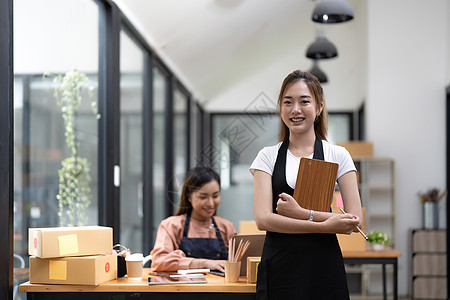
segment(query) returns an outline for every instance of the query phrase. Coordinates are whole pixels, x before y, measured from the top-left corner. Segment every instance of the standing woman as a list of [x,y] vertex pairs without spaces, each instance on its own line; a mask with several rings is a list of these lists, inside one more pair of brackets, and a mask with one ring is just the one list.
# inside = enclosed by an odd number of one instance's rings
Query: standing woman
[[[267,231],[261,262],[258,267],[257,286],[257,299],[349,299],[346,275],[343,260],[336,233],[347,234],[356,231],[361,219],[362,212],[356,177],[356,169],[349,153],[345,148],[331,144],[326,140],[327,128],[327,115],[323,90],[317,78],[308,72],[297,70],[288,75],[283,81],[278,100],[278,106],[282,123],[280,141],[277,145],[263,148],[258,154],[249,170],[254,175],[254,209],[255,219],[258,229]],[[303,157],[339,163],[337,180],[342,197],[346,214],[314,211],[301,207],[292,197],[296,181],[300,160]]]
[[176,271],[182,269],[206,268],[224,272],[224,263],[228,255],[228,242],[236,232],[234,224],[228,220],[215,215],[221,200],[220,193],[220,176],[212,169],[207,167],[199,166],[188,171],[183,187],[179,206],[175,215],[163,220],[159,226],[154,247],[151,252],[152,258],[151,267],[153,271]]

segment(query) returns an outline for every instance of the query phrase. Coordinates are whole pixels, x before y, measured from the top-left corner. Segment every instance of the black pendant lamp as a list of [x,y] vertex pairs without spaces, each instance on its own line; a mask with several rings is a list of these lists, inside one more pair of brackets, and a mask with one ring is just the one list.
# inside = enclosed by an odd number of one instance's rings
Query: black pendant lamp
[[320,83],[324,83],[328,82],[328,79],[326,74],[319,68],[317,60],[314,60],[312,69],[309,72],[318,78],[318,79]]
[[308,47],[306,55],[308,58],[315,59],[327,59],[337,57],[338,53],[336,48],[326,37],[322,36],[318,36],[314,42]]
[[349,21],[353,19],[354,15],[353,10],[349,3],[345,0],[321,0],[316,6],[313,12],[312,17],[312,21],[320,23],[337,23]]

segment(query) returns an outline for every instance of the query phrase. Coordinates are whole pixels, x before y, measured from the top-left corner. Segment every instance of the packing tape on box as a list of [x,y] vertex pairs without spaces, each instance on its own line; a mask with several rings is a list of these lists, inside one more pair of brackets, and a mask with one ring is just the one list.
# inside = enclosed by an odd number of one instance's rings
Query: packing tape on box
[[58,238],[59,250],[60,256],[64,256],[79,252],[78,251],[78,244],[77,235],[75,234],[69,234],[71,235],[67,235],[59,236]]

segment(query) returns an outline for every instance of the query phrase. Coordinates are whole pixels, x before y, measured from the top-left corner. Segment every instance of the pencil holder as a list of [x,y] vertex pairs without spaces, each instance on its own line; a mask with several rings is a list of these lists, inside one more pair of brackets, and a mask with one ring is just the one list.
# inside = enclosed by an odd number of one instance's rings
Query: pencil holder
[[226,283],[235,283],[239,281],[240,272],[241,266],[241,262],[235,262],[225,261],[225,279]]

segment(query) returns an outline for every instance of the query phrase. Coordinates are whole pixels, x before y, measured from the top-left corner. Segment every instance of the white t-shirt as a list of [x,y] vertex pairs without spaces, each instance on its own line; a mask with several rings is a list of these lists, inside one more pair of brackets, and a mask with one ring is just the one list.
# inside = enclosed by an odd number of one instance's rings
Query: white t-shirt
[[[328,142],[323,140],[324,161],[339,163],[337,178],[338,179],[343,175],[350,171],[356,171],[356,168],[348,150],[341,146],[331,144]],[[267,147],[260,150],[257,156],[251,165],[249,170],[253,176],[255,170],[262,170],[272,176],[279,149],[281,147],[282,141],[276,145]],[[288,148],[286,158],[286,180],[289,186],[294,190],[297,177],[298,170],[300,162],[300,158],[293,155]],[[313,154],[312,154],[306,158],[313,158]]]

